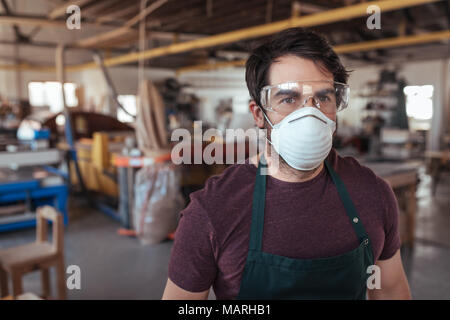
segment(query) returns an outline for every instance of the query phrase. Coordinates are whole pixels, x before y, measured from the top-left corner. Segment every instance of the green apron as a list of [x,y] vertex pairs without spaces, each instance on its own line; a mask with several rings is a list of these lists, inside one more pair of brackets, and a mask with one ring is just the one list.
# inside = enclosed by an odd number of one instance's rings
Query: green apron
[[359,218],[355,207],[341,179],[329,164],[325,160],[325,165],[336,187],[347,214],[359,240],[359,245],[356,249],[333,257],[314,259],[295,259],[268,253],[262,252],[262,238],[263,234],[266,182],[266,176],[261,174],[261,167],[267,167],[260,162],[258,167],[253,197],[252,216],[249,250],[241,282],[240,290],[237,299],[366,299],[366,282],[368,278],[367,267],[374,264],[373,254],[369,238]]

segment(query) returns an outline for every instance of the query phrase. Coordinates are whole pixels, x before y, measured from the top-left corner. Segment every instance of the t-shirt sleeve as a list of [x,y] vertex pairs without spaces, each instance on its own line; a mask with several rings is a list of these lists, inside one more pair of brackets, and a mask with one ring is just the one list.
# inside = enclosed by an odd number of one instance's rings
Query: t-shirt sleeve
[[191,196],[191,203],[180,214],[180,220],[176,231],[170,259],[169,263],[168,274],[169,279],[184,290],[192,292],[201,292],[209,289],[213,283],[216,276],[217,270],[215,255],[217,251],[215,233],[207,214],[195,196]]
[[387,260],[391,258],[397,251],[401,245],[398,222],[399,212],[397,200],[395,195],[392,189],[388,183],[381,178],[377,177],[377,182],[380,194],[380,200],[384,209],[384,225],[385,237],[384,246],[378,260]]

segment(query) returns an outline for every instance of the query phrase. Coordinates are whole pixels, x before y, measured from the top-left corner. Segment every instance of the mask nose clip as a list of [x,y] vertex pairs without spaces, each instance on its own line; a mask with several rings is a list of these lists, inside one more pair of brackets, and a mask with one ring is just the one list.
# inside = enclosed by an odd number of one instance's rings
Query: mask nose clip
[[306,97],[304,101],[303,106],[308,106],[307,104],[311,98],[312,101],[312,106],[315,107],[320,110],[321,108],[321,107],[315,96],[311,95],[307,97]]

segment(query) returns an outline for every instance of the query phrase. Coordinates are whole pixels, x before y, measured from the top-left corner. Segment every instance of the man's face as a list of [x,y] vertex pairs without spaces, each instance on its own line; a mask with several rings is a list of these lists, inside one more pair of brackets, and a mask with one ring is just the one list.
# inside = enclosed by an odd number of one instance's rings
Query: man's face
[[[276,59],[279,61],[272,63],[272,64],[269,70],[269,85],[273,85],[287,82],[298,81],[334,81],[332,74],[323,68],[321,68],[311,60],[305,59],[296,56],[289,55]],[[274,125],[281,121],[286,115],[281,115],[275,112],[266,111],[266,114],[270,120]],[[336,121],[336,112],[332,113],[323,113],[329,118],[334,121]],[[307,106],[313,106],[312,101],[308,101]]]

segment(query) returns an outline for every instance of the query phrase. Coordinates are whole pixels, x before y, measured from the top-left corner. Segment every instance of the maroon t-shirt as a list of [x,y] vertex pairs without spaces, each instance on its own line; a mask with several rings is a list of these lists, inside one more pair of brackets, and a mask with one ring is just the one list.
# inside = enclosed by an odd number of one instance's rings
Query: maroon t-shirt
[[[191,201],[187,208],[182,211],[173,246],[169,265],[168,276],[176,285],[190,292],[201,292],[213,287],[217,299],[235,299],[238,294],[248,251],[250,234],[252,199],[257,168],[247,160],[246,164],[237,164],[226,169],[221,175],[210,178],[203,189],[191,194]],[[267,175],[265,215],[262,250],[269,253],[297,259],[320,258],[338,255],[353,250],[360,244],[335,187],[325,167],[317,176],[307,182],[285,182]],[[375,261],[390,259],[400,247],[398,228],[398,209],[396,199],[390,186],[368,168],[359,164],[357,160],[351,157],[340,157],[333,148],[327,159],[344,182],[358,212],[362,222],[371,240]]]

